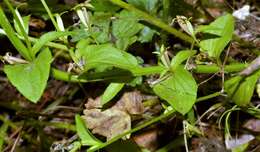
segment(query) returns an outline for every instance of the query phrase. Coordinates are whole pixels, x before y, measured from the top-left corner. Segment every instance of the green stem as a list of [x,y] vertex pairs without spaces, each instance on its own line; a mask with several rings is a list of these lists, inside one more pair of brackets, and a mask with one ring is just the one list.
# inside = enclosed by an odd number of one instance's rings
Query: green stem
[[[68,47],[65,45],[57,43],[52,42],[48,42],[44,45],[46,46],[58,49],[64,50],[68,50]],[[29,37],[29,40],[34,43],[35,43],[39,40],[38,39],[33,37]],[[23,37],[19,37],[21,39],[25,39]]]
[[10,3],[9,0],[4,0],[4,1],[13,15],[13,16],[15,20],[18,25],[18,27],[19,27],[22,34],[25,39],[25,42],[29,51],[28,53],[31,57],[33,59],[34,57],[31,50],[32,49],[31,44],[31,42],[29,40],[27,33],[26,33],[22,24],[14,9]]
[[56,21],[55,20],[48,6],[45,1],[46,0],[41,0],[42,3],[50,18],[56,30],[59,31],[59,28]]
[[[197,66],[194,70],[195,73],[215,73],[220,71],[221,69],[222,68],[216,65],[197,65]],[[232,64],[224,66],[224,72],[228,72],[226,73],[233,72],[238,72],[242,70],[248,66],[248,64],[236,63],[237,64]]]
[[55,79],[64,81],[73,82],[80,82],[85,83],[89,81],[83,79],[79,79],[77,75],[73,75],[67,72],[62,71],[54,68],[51,69],[52,75]]
[[26,48],[22,41],[19,39],[15,33],[15,32],[6,16],[1,6],[0,7],[0,24],[3,29],[4,30],[6,35],[9,39],[18,52],[28,61],[31,61],[32,59],[32,57],[30,56],[28,48]]
[[110,0],[112,3],[117,5],[132,12],[134,12],[141,16],[144,20],[166,31],[187,42],[192,43],[194,42],[193,38],[179,31],[174,28],[163,22],[159,19],[154,17],[143,11],[142,11],[127,3],[122,1],[123,0]]
[[221,95],[221,92],[214,92],[216,93],[209,94],[209,95],[197,98],[196,103],[199,102],[207,100],[211,98],[213,98]]
[[[85,79],[83,78],[79,78],[79,76],[75,75],[63,71],[57,70],[59,69],[52,68],[52,75],[55,79],[60,80],[72,82],[84,82],[82,83],[90,82],[90,80]],[[150,67],[146,67],[136,68],[132,70],[131,69],[133,76],[136,76],[134,77],[146,75],[157,74],[161,73],[165,68],[161,66],[152,66]],[[194,70],[195,73],[215,73],[220,71],[222,69],[216,65],[198,65]],[[242,70],[247,67],[247,64],[230,64],[232,65],[227,65],[224,67],[225,71],[225,72],[229,73],[234,72],[238,72]],[[91,79],[91,81],[104,81],[102,73],[100,75],[100,73],[95,76],[95,74],[92,74],[92,77],[94,77],[97,79]],[[116,77],[120,78],[120,74]]]
[[131,130],[119,135],[104,143],[97,147],[91,148],[93,149],[88,150],[88,152],[96,151],[97,150],[105,147],[120,139],[125,136],[129,134],[131,134],[150,125],[161,120],[170,116],[175,113],[175,110],[171,110],[171,111],[166,112],[168,113],[163,114],[158,117],[153,118],[153,119],[146,122],[136,127]]

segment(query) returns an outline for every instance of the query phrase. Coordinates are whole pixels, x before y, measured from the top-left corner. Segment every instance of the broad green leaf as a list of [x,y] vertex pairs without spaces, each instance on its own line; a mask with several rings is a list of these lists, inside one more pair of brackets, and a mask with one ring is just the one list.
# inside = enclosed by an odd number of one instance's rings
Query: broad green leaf
[[120,7],[117,7],[119,6],[113,4],[108,0],[91,0],[91,5],[93,5],[95,12],[114,12],[120,9]]
[[93,25],[92,29],[91,36],[94,37],[95,41],[97,41],[99,43],[106,43],[110,41],[110,27],[112,14],[110,13],[99,12],[95,12],[91,19]]
[[82,58],[85,62],[85,69],[88,70],[94,68],[96,68],[102,66],[108,66],[115,67],[128,70],[138,67],[138,63],[136,58],[130,54],[113,47],[111,44],[93,45],[88,45],[83,43],[85,42],[79,42],[77,46],[78,49],[77,49],[75,53],[78,58]]
[[125,83],[111,83],[106,89],[101,98],[101,102],[103,106],[105,104],[115,97],[120,90],[124,87]]
[[65,31],[60,32],[52,31],[54,32],[49,32],[40,37],[40,38],[34,45],[32,49],[33,54],[35,55],[45,44],[58,38],[70,35],[75,34],[75,32],[63,32]]
[[137,41],[137,37],[135,36],[131,37],[125,37],[121,38],[116,41],[116,47],[121,50],[126,50],[128,46],[129,46],[135,42]]
[[202,26],[198,26],[195,32],[196,33],[202,32],[203,33],[207,33],[219,36],[223,35],[222,34],[223,29],[219,27],[212,26],[206,25],[200,25]]
[[253,95],[256,83],[260,76],[260,71],[259,71],[255,73],[254,74],[243,79],[241,76],[237,76],[226,81],[225,84],[225,89],[228,94],[229,97],[239,106],[245,106],[249,104]]
[[119,12],[121,13],[117,16],[119,18],[114,21],[113,20],[112,27],[112,34],[118,39],[127,37],[131,37],[138,33],[143,27],[143,25],[139,23],[138,24],[139,18],[140,17],[136,14],[135,13],[123,10],[123,11]]
[[179,52],[178,52],[176,56],[171,60],[171,70],[174,71],[182,62],[186,60],[190,57],[196,54],[196,51],[194,50],[183,50]]
[[76,127],[77,133],[81,140],[81,143],[84,145],[92,146],[93,145],[97,145],[101,144],[101,142],[95,138],[85,126],[85,123],[78,114],[75,117]]
[[158,9],[158,0],[127,0],[128,2],[129,3],[140,9],[148,11],[149,13],[153,13],[153,12],[155,13],[157,7]]
[[25,59],[29,61],[33,59],[32,58],[29,53],[29,51],[25,46],[21,40],[19,39],[15,33],[15,32],[2,9],[0,5],[0,24],[2,27],[7,36],[13,45],[17,50]]
[[155,33],[159,33],[149,27],[147,26],[146,26],[141,30],[140,35],[138,39],[138,41],[140,41],[142,43],[150,42],[152,39]]
[[233,33],[234,29],[234,19],[232,15],[228,14],[227,15],[219,17],[213,22],[203,29],[201,30],[199,31],[203,32],[204,29],[204,31],[206,33],[212,33],[207,35],[206,35],[204,39],[200,41],[200,46],[202,50],[208,52],[209,56],[217,58],[219,57],[221,53],[232,38]]
[[231,97],[234,95],[234,94],[239,85],[240,81],[244,78],[241,76],[236,76],[229,79],[230,80],[225,81],[224,86],[225,91],[226,91],[230,98]]
[[166,79],[157,84],[153,87],[154,92],[160,97],[165,100],[177,111],[184,115],[185,114],[190,111],[196,100],[197,94],[197,86],[196,82],[192,76],[187,70],[183,69],[184,68],[180,66],[176,68],[176,69],[172,75]]
[[26,97],[26,98],[35,103],[39,100],[46,86],[49,75],[50,70],[50,66],[52,59],[51,53],[49,49],[45,48],[38,56],[35,60],[30,63],[26,64],[6,65],[4,67],[4,71],[12,84],[13,85],[17,88],[20,93]]

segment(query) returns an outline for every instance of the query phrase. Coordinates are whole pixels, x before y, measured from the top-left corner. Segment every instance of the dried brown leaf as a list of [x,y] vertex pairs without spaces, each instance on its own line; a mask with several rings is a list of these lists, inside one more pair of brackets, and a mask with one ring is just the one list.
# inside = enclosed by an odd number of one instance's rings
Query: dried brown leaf
[[155,129],[151,130],[150,130],[140,134],[133,137],[134,141],[138,144],[138,146],[148,149],[151,151],[155,151],[158,147],[158,142],[159,142],[158,138],[159,130]]
[[111,108],[116,109],[117,109],[128,112],[130,114],[140,114],[144,113],[144,106],[142,102],[143,98],[143,95],[138,91],[134,91],[132,92],[128,92],[124,93],[124,94],[118,102]]
[[88,110],[84,110],[84,114],[82,117],[85,121],[87,125],[88,128],[91,129],[94,134],[98,134],[106,137],[107,139],[108,140],[131,129],[131,119],[129,115],[126,112],[115,109],[108,109],[104,111],[102,111],[98,109],[92,109]]
[[88,100],[86,104],[85,105],[86,109],[95,109],[102,108],[101,102],[101,98],[99,97],[98,97],[94,99],[92,98],[88,98]]

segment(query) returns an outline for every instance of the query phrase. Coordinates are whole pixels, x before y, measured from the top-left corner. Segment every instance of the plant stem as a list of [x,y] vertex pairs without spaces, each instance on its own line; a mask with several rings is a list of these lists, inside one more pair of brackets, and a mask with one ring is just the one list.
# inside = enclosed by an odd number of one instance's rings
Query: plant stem
[[55,20],[48,6],[45,1],[46,0],[41,0],[42,3],[50,18],[56,30],[59,31],[59,28],[56,21]]
[[183,40],[187,42],[192,43],[194,42],[193,38],[179,31],[174,28],[163,22],[159,19],[154,17],[143,11],[142,11],[127,3],[122,1],[123,0],[110,0],[113,4],[117,5],[132,12],[134,12],[141,16],[144,20],[170,33]]
[[15,32],[6,16],[1,6],[0,7],[0,24],[3,29],[4,30],[6,35],[9,39],[18,52],[28,61],[31,61],[32,59],[32,57],[30,56],[28,48],[26,48],[24,44],[22,42],[17,36],[15,33]]
[[213,98],[221,95],[223,93],[219,92],[214,92],[216,93],[209,94],[209,95],[197,98],[196,103],[199,102],[207,100],[211,98]]
[[4,0],[4,1],[8,7],[12,14],[14,18],[14,19],[18,25],[18,27],[19,27],[22,34],[25,39],[25,42],[29,51],[30,52],[28,52],[32,59],[34,58],[34,57],[31,50],[32,49],[31,46],[31,42],[29,40],[28,35],[25,31],[23,26],[21,22],[14,9],[10,3],[9,0]]
[[[70,74],[70,73],[58,70],[59,69],[52,68],[52,75],[55,79],[60,80],[72,82],[84,82],[82,83],[90,82],[89,80],[85,79],[83,78],[85,77],[80,78],[76,75]],[[131,71],[134,77],[146,75],[157,74],[161,73],[165,68],[161,66],[153,66],[149,67],[144,67],[136,68]],[[198,65],[194,70],[195,73],[215,73],[220,71],[222,69],[216,65]],[[223,68],[226,70],[224,71],[229,73],[234,72],[238,72],[242,70],[247,67],[247,64],[230,64],[232,65],[227,65]],[[101,75],[100,79],[98,76],[99,74],[100,76],[100,72],[97,76],[96,80],[94,79],[90,80],[93,81],[104,81],[104,80]],[[120,74],[116,77],[120,78]],[[95,75],[93,74],[92,74],[93,76]]]

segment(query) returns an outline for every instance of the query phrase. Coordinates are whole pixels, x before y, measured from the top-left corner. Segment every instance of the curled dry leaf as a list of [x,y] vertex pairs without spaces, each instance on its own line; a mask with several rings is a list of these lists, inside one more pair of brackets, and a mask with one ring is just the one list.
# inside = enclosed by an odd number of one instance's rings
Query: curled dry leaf
[[87,125],[88,128],[91,129],[94,134],[98,134],[106,137],[107,139],[108,140],[131,129],[131,119],[129,115],[126,112],[115,109],[108,109],[104,111],[102,111],[98,109],[92,109],[88,110],[84,110],[84,114],[82,117],[85,121]]
[[86,109],[93,109],[102,108],[101,102],[101,98],[99,97],[95,98],[97,99],[89,98],[88,99],[88,100],[86,104],[85,105]]
[[126,112],[130,114],[142,114],[144,111],[144,106],[142,102],[143,98],[143,95],[138,91],[134,91],[132,92],[128,92],[124,93],[124,94],[121,98],[112,108],[114,109],[118,109]]

